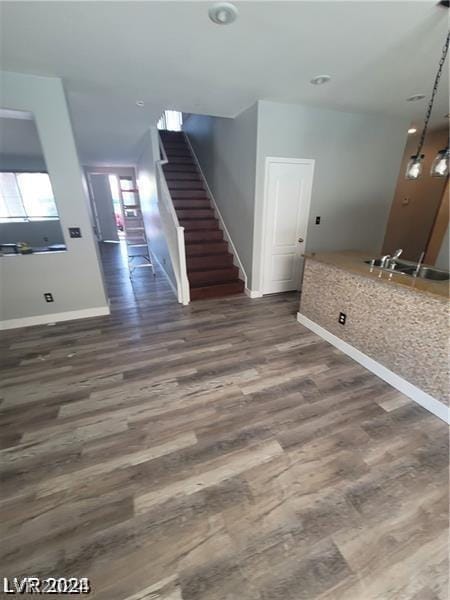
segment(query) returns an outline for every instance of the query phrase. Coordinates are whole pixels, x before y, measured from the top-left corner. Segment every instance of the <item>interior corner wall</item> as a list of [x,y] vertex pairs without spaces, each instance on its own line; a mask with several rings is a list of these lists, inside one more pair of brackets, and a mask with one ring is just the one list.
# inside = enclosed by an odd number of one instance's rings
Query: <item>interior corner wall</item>
[[257,122],[257,103],[233,118],[221,118],[198,115],[190,115],[183,124],[183,129],[190,140],[218,207],[243,266],[250,282],[252,263],[255,189]]
[[155,161],[159,159],[158,134],[156,128],[151,128],[144,136],[142,143],[142,152],[136,164],[136,174],[142,213],[151,257],[165,273],[176,294],[177,284],[159,210],[155,166]]
[[[383,241],[387,220],[401,162],[407,133],[408,120],[373,114],[343,112],[267,101],[258,101],[257,158],[255,200],[255,231],[253,257],[253,289],[262,289],[262,207],[264,194],[265,160],[267,156],[315,159],[315,165],[307,243],[307,251],[360,250],[379,253]],[[316,215],[321,217],[320,225],[315,225]]]
[[[104,286],[102,272],[90,222],[83,181],[65,96],[61,80],[57,78],[34,76],[2,71],[0,75],[1,79],[0,107],[32,112],[35,118],[57,205],[67,251],[58,253],[9,256],[0,258],[1,281],[0,298],[0,320],[3,328],[110,313]],[[68,227],[80,227],[83,238],[73,239],[68,236]],[[54,298],[54,303],[47,303],[42,295],[50,291]]]

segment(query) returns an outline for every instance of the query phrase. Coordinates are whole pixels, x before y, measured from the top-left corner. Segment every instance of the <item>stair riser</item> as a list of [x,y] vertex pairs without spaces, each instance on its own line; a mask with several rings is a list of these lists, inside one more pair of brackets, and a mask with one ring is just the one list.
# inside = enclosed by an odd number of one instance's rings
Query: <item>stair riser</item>
[[173,202],[175,209],[186,210],[192,210],[203,209],[205,210],[210,209],[210,203],[208,199],[201,200],[188,199],[186,200],[174,200]]
[[180,225],[184,227],[186,231],[199,230],[214,230],[219,229],[218,225],[218,221],[214,219],[206,219],[204,220],[180,220]]
[[227,253],[228,254],[217,255],[213,255],[197,257],[187,256],[187,265],[188,271],[194,271],[200,269],[207,269],[212,270],[216,268],[229,267],[233,267],[233,258],[231,254]]
[[196,200],[204,198],[204,199],[208,199],[207,193],[205,189],[199,190],[185,190],[173,189],[171,192],[171,196],[173,200],[182,199],[194,199]]
[[167,181],[178,181],[180,180],[185,181],[192,180],[201,182],[203,180],[198,173],[192,172],[193,173],[188,172],[182,173],[184,172],[170,172],[170,171],[165,173],[165,177]]
[[196,230],[189,231],[185,231],[185,240],[187,243],[192,242],[198,242],[219,241],[223,241],[223,232],[217,228],[216,230],[212,230],[194,231]]
[[211,256],[228,252],[228,246],[227,242],[215,242],[217,243],[193,244],[186,244],[186,251],[187,257],[203,256],[206,255]]
[[182,156],[180,157],[173,157],[170,161],[170,163],[175,164],[189,164],[194,165],[194,162],[192,158],[190,157],[186,157]]
[[202,190],[204,189],[202,181],[167,181],[168,186],[170,190]]
[[224,297],[242,293],[244,290],[244,284],[241,280],[236,282],[232,282],[215,286],[192,288],[190,290],[190,298],[192,301],[204,299]]
[[180,150],[189,151],[189,148],[186,142],[184,140],[182,141],[163,141],[164,149],[167,151],[175,150],[176,151]]
[[192,210],[176,209],[177,214],[178,218],[182,220],[186,219],[190,220],[191,219],[215,219],[215,215],[213,209],[200,209]]
[[206,270],[204,271],[188,271],[188,279],[191,285],[195,285],[205,283],[220,283],[238,279],[238,271],[237,267],[230,267],[230,268]]
[[167,159],[169,162],[174,158],[189,158],[193,164],[194,161],[193,161],[191,153],[186,150],[166,150]]
[[192,163],[183,163],[179,164],[175,163],[176,164],[170,163],[168,162],[163,165],[163,169],[164,171],[175,172],[198,172],[196,165]]

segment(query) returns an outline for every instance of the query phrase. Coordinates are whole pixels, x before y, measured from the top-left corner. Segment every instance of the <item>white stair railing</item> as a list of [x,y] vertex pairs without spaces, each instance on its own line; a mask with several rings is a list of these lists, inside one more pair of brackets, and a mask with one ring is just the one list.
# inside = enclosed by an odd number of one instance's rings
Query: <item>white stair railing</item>
[[156,177],[158,196],[158,204],[160,216],[164,230],[167,244],[172,262],[172,266],[176,280],[178,301],[184,305],[188,305],[190,301],[190,296],[189,281],[187,275],[184,229],[185,228],[180,225],[167,184],[163,169],[163,165],[169,162],[161,139],[158,133],[159,146],[162,158],[156,161]]

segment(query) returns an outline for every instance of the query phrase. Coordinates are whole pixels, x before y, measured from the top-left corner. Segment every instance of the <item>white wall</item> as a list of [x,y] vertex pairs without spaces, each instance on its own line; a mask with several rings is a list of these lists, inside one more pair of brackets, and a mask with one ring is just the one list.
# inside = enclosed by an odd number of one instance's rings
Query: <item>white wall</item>
[[[0,258],[1,281],[0,300],[0,319],[5,327],[19,326],[32,323],[45,322],[98,314],[107,314],[109,310],[100,264],[89,218],[86,195],[61,79],[35,76],[1,71],[1,88],[0,107],[28,111],[34,115],[57,204],[64,236],[68,251],[54,254],[14,256]],[[68,235],[68,227],[81,227],[82,239],[71,239]],[[54,297],[54,303],[46,303],[43,297],[44,292],[51,292]]]
[[165,273],[175,293],[177,285],[170,254],[165,235],[158,205],[158,200],[155,169],[155,161],[159,159],[158,141],[158,136],[156,128],[151,128],[145,135],[142,141],[142,151],[136,166],[137,178],[137,182],[142,211],[150,252],[152,257],[159,266]]
[[233,118],[216,118],[198,115],[190,115],[184,123],[183,128],[191,142],[219,209],[246,273],[249,277],[252,267],[255,183],[257,136],[257,103]]
[[[307,242],[307,251],[328,251],[348,249],[380,252],[407,134],[408,119],[392,118],[373,114],[351,113],[320,109],[305,106],[258,101],[258,114],[257,160],[255,198],[255,233],[253,247],[253,263],[251,287],[256,290],[262,289],[262,207],[264,192],[265,158],[271,156],[315,159],[315,167]],[[316,215],[321,217],[321,225],[315,225]]]

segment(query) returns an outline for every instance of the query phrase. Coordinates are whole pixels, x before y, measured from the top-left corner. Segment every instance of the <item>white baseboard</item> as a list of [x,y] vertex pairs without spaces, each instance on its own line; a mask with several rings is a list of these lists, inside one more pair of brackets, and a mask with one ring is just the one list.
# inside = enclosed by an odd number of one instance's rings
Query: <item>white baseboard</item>
[[253,299],[263,297],[263,296],[262,292],[254,290],[250,290],[249,288],[245,287],[244,291],[247,296]]
[[105,306],[101,307],[98,307],[86,309],[34,316],[7,320],[0,322],[0,330],[7,330],[12,329],[46,324],[72,320],[88,318],[108,315],[110,314],[110,310],[109,306]]
[[297,313],[297,321],[324,339],[376,375],[407,396],[427,410],[441,419],[446,423],[450,423],[449,408],[444,404],[373,359],[354,347],[333,334],[305,316],[301,313]]

